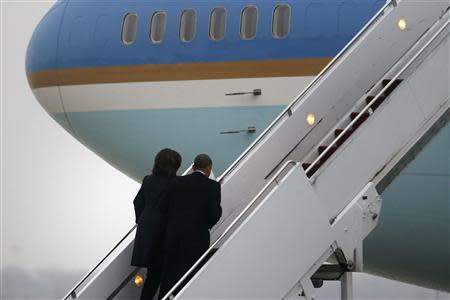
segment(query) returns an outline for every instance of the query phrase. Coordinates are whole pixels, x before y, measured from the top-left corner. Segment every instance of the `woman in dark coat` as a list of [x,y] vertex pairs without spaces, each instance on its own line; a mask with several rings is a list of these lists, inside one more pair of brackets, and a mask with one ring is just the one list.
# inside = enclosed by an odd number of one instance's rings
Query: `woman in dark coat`
[[176,151],[169,149],[163,149],[156,155],[153,168],[151,175],[145,177],[138,193],[134,200],[134,204],[137,228],[132,257],[131,265],[139,267],[147,267],[147,278],[145,282],[141,296],[141,300],[152,300],[158,288],[160,283],[162,263],[162,247],[164,234],[167,221],[167,214],[161,211],[162,202],[168,187],[171,181],[175,176],[181,164],[181,157]]

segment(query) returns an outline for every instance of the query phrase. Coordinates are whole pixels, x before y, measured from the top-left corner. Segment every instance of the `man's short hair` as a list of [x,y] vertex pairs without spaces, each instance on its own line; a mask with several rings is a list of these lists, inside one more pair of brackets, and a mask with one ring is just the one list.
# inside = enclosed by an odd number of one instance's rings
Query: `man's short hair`
[[212,166],[212,161],[210,157],[206,154],[200,154],[198,155],[197,155],[194,161],[194,167],[198,169],[204,169],[210,166]]

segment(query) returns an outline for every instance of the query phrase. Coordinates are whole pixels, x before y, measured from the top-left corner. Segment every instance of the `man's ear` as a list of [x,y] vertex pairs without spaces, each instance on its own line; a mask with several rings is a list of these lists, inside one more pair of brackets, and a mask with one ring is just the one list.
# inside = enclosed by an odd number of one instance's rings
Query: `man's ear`
[[209,178],[212,172],[212,165],[208,167],[208,174],[209,172],[208,176]]

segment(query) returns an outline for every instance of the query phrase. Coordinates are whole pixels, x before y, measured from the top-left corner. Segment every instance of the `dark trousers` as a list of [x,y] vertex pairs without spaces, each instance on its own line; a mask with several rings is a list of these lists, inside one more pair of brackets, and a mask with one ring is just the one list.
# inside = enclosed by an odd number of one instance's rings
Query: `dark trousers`
[[[182,253],[171,252],[165,254],[163,261],[162,275],[159,295],[158,299],[161,300],[170,290],[198,260],[208,248],[204,246],[204,249],[191,251],[193,249],[186,248],[182,248]],[[176,290],[171,294],[175,296],[192,278],[213,255],[215,254],[216,250],[212,250],[204,259],[193,271],[189,276],[188,275]]]
[[162,269],[162,259],[158,259],[160,260],[156,260],[152,263],[151,267],[147,268],[147,274],[146,278],[141,295],[140,300],[153,300],[158,289],[160,285]]
[[[163,269],[163,273],[161,281],[161,286],[160,293],[158,299],[162,299],[170,290],[184,275],[192,266],[203,253],[192,253],[189,248],[179,249],[181,251],[170,252],[165,255],[164,260]],[[173,295],[176,295],[190,279],[195,273],[194,271],[180,286],[173,293]]]

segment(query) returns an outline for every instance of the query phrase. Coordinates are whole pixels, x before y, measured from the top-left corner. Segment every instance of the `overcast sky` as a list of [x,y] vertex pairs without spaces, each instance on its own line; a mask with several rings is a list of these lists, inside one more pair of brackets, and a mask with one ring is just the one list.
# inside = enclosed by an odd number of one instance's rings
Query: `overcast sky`
[[[1,143],[1,294],[0,299],[59,299],[91,267],[133,226],[132,200],[138,188],[138,184],[117,171],[74,139],[49,117],[34,98],[28,86],[24,70],[25,51],[33,30],[39,21],[54,1],[1,1],[1,6]],[[355,280],[356,299],[448,299],[448,294],[441,293],[367,275],[356,275]],[[319,292],[328,299],[335,299],[339,294],[335,283]]]

